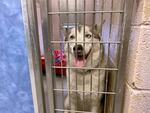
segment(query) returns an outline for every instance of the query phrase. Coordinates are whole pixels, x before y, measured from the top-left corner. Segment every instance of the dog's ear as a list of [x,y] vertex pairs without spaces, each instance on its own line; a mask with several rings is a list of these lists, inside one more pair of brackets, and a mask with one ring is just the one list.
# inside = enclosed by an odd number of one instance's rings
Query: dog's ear
[[100,30],[100,26],[97,24],[95,24],[94,27],[94,31],[98,33]]
[[102,28],[105,21],[105,19],[100,25],[96,24],[93,26],[93,30],[92,31],[94,35],[94,37],[100,40],[102,39],[100,38],[102,33],[100,32],[102,32]]
[[94,31],[99,34],[100,33],[102,32],[102,28],[104,23],[105,23],[105,21],[104,19],[100,25],[96,24],[94,26]]
[[71,29],[69,28],[63,28],[63,32],[65,40],[66,41],[67,41],[70,33],[71,33]]

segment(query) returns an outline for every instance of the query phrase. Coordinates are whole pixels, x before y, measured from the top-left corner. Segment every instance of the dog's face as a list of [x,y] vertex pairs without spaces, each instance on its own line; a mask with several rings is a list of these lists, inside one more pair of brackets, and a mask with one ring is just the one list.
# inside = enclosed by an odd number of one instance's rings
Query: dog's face
[[[69,45],[69,51],[67,47],[66,50],[67,48],[67,52],[71,53],[72,58],[73,62],[73,65],[77,67],[82,67],[86,65],[87,61],[87,60],[91,54],[93,50],[94,47],[92,46],[96,46],[96,44],[98,48],[100,44],[96,43],[98,44],[94,43],[92,45],[92,40],[93,42],[98,41],[100,41],[100,37],[99,32],[97,26],[94,26],[94,28],[89,26],[78,26],[76,30],[75,28],[67,29],[65,31],[65,40],[68,41]],[[67,46],[68,48],[68,44],[66,44]]]

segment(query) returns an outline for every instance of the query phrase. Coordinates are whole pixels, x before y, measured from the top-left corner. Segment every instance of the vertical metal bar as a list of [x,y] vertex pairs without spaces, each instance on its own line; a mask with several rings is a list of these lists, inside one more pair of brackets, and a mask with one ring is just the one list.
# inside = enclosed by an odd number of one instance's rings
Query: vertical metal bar
[[[102,39],[103,27],[103,13],[101,13],[101,18],[100,29],[99,33],[100,31],[100,39],[101,37]],[[102,70],[98,70],[99,75],[98,78],[98,92],[100,92],[100,87],[101,89],[100,84],[100,80],[101,82],[100,75],[100,71]],[[101,0],[101,9],[103,12],[104,8],[104,0]],[[100,43],[100,47],[100,49],[104,49],[105,48],[101,48],[101,47],[105,46],[104,45]],[[100,59],[99,57],[99,61],[100,63]],[[103,39],[99,40],[101,41]],[[100,95],[99,93],[98,96]],[[105,53],[104,52],[104,54],[105,54]],[[102,94],[101,93],[101,95],[102,95]]]
[[123,34],[122,40],[123,42],[121,45],[119,65],[119,69],[117,77],[116,92],[115,98],[114,109],[114,113],[121,113],[123,109],[122,110],[123,104],[123,99],[125,80],[125,73],[126,63],[127,57],[126,57],[128,49],[126,48],[128,48],[128,44],[130,35],[130,27],[132,16],[133,4],[133,0],[125,0],[124,18]]
[[[109,39],[108,40],[112,39],[111,38],[111,34],[112,24],[112,11],[110,14],[110,21],[109,34]],[[110,43],[108,43],[108,47],[107,60],[107,66],[109,66],[110,60]],[[108,71],[106,71],[106,75],[105,82],[106,83],[105,86],[105,90],[107,93],[108,87]],[[107,96],[105,93],[105,97],[104,108],[104,113],[108,112],[107,111]],[[111,10],[113,10],[113,0],[111,0]]]
[[[49,113],[53,113],[55,112],[54,109],[54,99],[53,84],[53,77],[52,64],[53,60],[52,62],[53,59],[52,54],[52,44],[51,46],[50,42],[52,39],[52,34],[50,34],[52,31],[52,27],[50,26],[49,28],[49,25],[52,25],[52,16],[48,16],[48,14],[49,2],[46,0],[40,0],[40,4],[42,9],[41,10],[41,16],[43,21],[42,22],[42,32],[43,36],[44,50],[45,57],[46,63],[46,79],[47,83],[48,95],[48,102],[49,110],[48,108]],[[50,0],[50,4],[51,6],[51,2]]]
[[[85,76],[83,76],[83,112],[85,109],[85,95],[84,90],[85,92]],[[85,42],[85,14],[83,14],[83,25],[84,25],[83,30],[84,34],[83,32],[83,41]],[[86,11],[86,0],[84,0],[83,3],[83,11]],[[84,60],[85,57],[85,53],[84,51],[83,58]],[[83,45],[84,49],[85,48],[85,44],[84,42]],[[84,61],[85,63],[85,60]]]
[[[92,27],[94,30],[95,24],[95,13],[93,13],[93,20],[92,25],[93,23]],[[91,56],[91,68],[93,64],[93,53]],[[93,5],[94,5],[93,8],[94,12],[95,10],[95,0],[92,2],[94,2]],[[94,34],[92,34],[92,48],[93,46],[93,38]]]
[[[123,36],[123,32],[124,18],[124,13],[120,13],[119,16],[119,25],[118,36],[118,40],[121,41],[123,40],[121,39]],[[119,57],[121,53],[121,44],[117,44],[117,52],[116,57],[117,61],[115,61],[115,68],[116,68],[120,67],[118,66],[119,64],[118,65],[120,58],[121,57]],[[120,4],[122,4],[120,6],[120,10],[124,11],[125,4],[125,0],[122,0]],[[117,77],[117,75],[114,79],[114,86],[113,91],[116,91]],[[113,95],[113,101],[112,105],[113,103],[112,108],[116,108],[115,107],[115,95]],[[116,76],[118,73],[118,71],[116,71]],[[113,110],[112,112],[115,113],[113,111],[116,111],[114,109]],[[118,100],[120,101],[123,99]]]
[[[71,109],[71,105],[70,92],[70,68],[66,69],[68,70],[68,75],[67,75],[69,83],[68,84],[68,88],[69,102],[69,106]],[[65,15],[67,16],[67,29],[70,29],[68,28],[69,24],[68,26],[69,22],[69,14]],[[66,0],[66,2],[67,8],[66,6],[67,10],[68,12],[69,10],[69,6],[68,8],[69,5],[68,0]],[[69,52],[68,52],[68,61],[69,67],[70,65],[70,56]],[[68,44],[67,47],[68,45],[68,50],[69,51],[69,47],[70,49],[69,45],[70,46],[68,42]],[[68,35],[68,34],[67,33],[67,35]]]
[[[63,70],[64,69],[60,68],[61,72],[61,79],[62,79],[61,83],[62,87],[61,85],[62,93],[61,91],[62,95],[62,106],[64,109],[64,97],[63,93],[65,92],[63,92],[64,86],[63,88],[64,83],[63,85],[64,77],[63,73],[64,75]],[[61,28],[62,24],[60,16],[60,14],[58,15],[59,17],[59,36],[61,39]],[[61,65],[59,66],[63,67],[62,62],[62,57],[63,59],[62,52],[62,43],[59,43],[60,45],[61,57],[60,55],[61,59],[61,63],[60,61]],[[60,6],[60,0],[58,0],[58,7],[59,13],[61,11]],[[63,41],[62,38],[61,41]]]
[[[76,43],[77,41],[77,27],[78,29],[77,22],[77,14],[75,14],[75,31]],[[77,83],[78,79],[77,74],[75,75],[76,77],[76,90],[78,90],[78,84],[77,86],[78,82]],[[77,0],[75,0],[75,11],[77,11]],[[76,105],[77,107],[78,99],[77,101],[78,97],[77,99],[77,93],[79,92],[76,92]],[[76,54],[77,56],[77,51]],[[77,43],[76,44],[77,46]],[[75,107],[75,109],[76,109],[76,108]]]
[[[53,80],[53,88],[58,88],[57,81],[57,77],[56,68],[52,68],[53,77],[52,82]],[[56,44],[50,43],[51,44],[50,48],[51,46],[51,51],[49,51],[53,53],[51,54],[52,56],[51,63],[52,65],[55,64],[56,60],[54,56],[55,54],[54,50],[56,49],[54,48],[58,46],[53,46]],[[51,37],[50,41],[55,41],[55,38],[53,37],[54,35],[53,28],[56,28],[52,26],[54,25],[53,24],[49,25],[51,24],[47,25],[50,27],[48,28],[52,27],[50,28],[52,29],[48,29],[52,31],[50,33]],[[52,23],[53,19],[52,18],[58,15],[52,15],[49,20],[49,15],[48,16],[48,21],[50,21],[52,24],[53,22]],[[57,98],[55,96],[57,92],[53,92],[54,94],[53,93],[54,97],[54,100],[55,102]],[[48,5],[49,3],[49,1],[51,5],[52,3],[51,2],[53,1],[51,0],[47,0]],[[48,6],[48,12],[49,10],[49,6],[50,6],[50,10],[52,10],[52,6],[49,5]],[[42,8],[41,9],[42,11]]]
[[[120,20],[119,24],[121,28],[120,29],[118,32],[118,37],[119,39],[117,40],[122,41],[123,41],[123,32],[124,18],[124,13],[120,13],[121,17],[120,15]],[[116,64],[117,68],[119,64],[118,64],[120,59],[119,58],[120,53],[121,55],[120,51],[121,53],[121,47],[119,43],[118,51],[117,49],[118,55],[115,57],[119,60],[116,61]],[[124,10],[125,6],[125,0],[122,0],[122,6],[119,8],[122,10]]]
[[[92,72],[90,72],[90,91],[92,91],[92,81],[93,83],[92,77],[92,75],[93,77]],[[92,24],[94,25],[91,25],[92,27],[93,30],[95,26],[95,23],[94,18],[95,20],[94,16],[95,18],[95,13],[93,13],[93,15],[92,22],[93,20]],[[93,63],[93,54],[92,52],[91,56],[90,60],[91,58],[91,64],[90,62],[91,66],[89,67],[92,67]],[[92,32],[92,44],[91,42],[92,46],[93,48],[93,38],[94,34]],[[92,104],[92,93],[90,93],[90,100]],[[95,0],[93,2],[93,6],[94,4],[93,9],[95,12]]]
[[[95,8],[96,0],[93,0],[93,11],[96,12],[96,6]],[[98,13],[93,13],[93,25],[95,25],[95,15]]]
[[[92,29],[95,29],[95,14],[94,12],[92,16],[93,16],[92,20],[93,18],[92,23]],[[92,87],[93,82],[92,77],[93,77],[92,70],[90,75],[91,77],[90,76],[91,80],[90,87],[91,85],[90,90],[91,91],[92,91],[93,88]],[[93,52],[91,55],[91,67],[93,67]],[[95,11],[95,0],[93,0],[93,11]],[[92,99],[93,98],[94,94],[92,95],[92,92],[90,96],[90,98],[92,101],[91,102],[92,103],[94,102],[92,102],[93,100]],[[92,48],[93,46],[93,39],[94,35],[92,31]],[[91,99],[91,96],[93,97]],[[97,93],[97,95],[98,95],[98,94]],[[92,105],[92,106],[93,106],[94,105]]]
[[35,0],[21,0],[23,14],[24,24],[26,38],[26,42],[28,50],[28,56],[29,68],[31,84],[33,99],[34,109],[36,113],[45,113],[45,105],[44,92],[43,87],[42,74],[40,58],[39,38],[38,31],[37,17],[36,8],[36,4]]

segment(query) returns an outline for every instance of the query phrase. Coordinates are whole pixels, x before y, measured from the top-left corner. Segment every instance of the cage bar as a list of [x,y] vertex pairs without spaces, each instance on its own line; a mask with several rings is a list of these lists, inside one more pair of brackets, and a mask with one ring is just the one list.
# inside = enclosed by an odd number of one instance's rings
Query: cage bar
[[[78,0],[74,0],[75,9],[74,11],[70,11],[69,6],[69,1],[65,0],[66,6],[67,6],[65,11],[61,11],[60,4],[61,0],[57,0],[58,2],[58,11],[54,11],[51,9],[53,4],[52,5],[52,0],[40,0],[42,24],[43,40],[45,57],[46,59],[46,78],[48,97],[48,104],[49,108],[47,109],[46,107],[46,111],[47,113],[64,112],[66,111],[71,112],[80,112],[85,113],[85,94],[88,93],[91,95],[96,94],[100,95],[101,94],[105,95],[104,109],[104,113],[108,113],[107,108],[108,107],[107,102],[109,102],[107,96],[114,96],[114,98],[113,113],[121,113],[121,110],[123,101],[122,96],[123,98],[123,86],[124,76],[123,78],[124,73],[126,57],[127,50],[126,49],[128,45],[128,40],[130,28],[131,16],[132,10],[133,0],[125,0],[121,3],[124,8],[123,9],[115,10],[113,8],[113,0],[111,0],[111,9],[109,10],[105,10],[104,7],[104,0],[101,1],[101,6],[100,10],[96,10],[95,6],[96,2],[96,0],[92,1],[94,6],[92,10],[86,9],[87,0],[83,0],[83,10],[78,10]],[[100,48],[103,44],[104,46],[108,45],[107,64],[109,64],[110,60],[109,58],[111,53],[110,52],[110,48],[112,44],[119,46],[118,53],[118,65],[115,67],[108,67],[110,66],[102,67],[92,67],[93,63],[93,55],[91,55],[91,66],[87,67],[74,67],[70,66],[70,56],[68,52],[68,64],[67,66],[63,66],[61,61],[61,66],[55,66],[53,65],[54,61],[53,54],[53,46],[51,45],[60,44],[58,45],[67,44],[68,46],[68,51],[71,43],[76,43],[74,44],[80,43],[84,45],[85,48],[85,44],[100,44]],[[98,87],[98,91],[92,91],[92,78],[93,76],[91,72],[90,88],[89,91],[85,91],[85,79],[83,75],[83,81],[82,79],[83,85],[82,90],[78,90],[78,77],[76,74],[76,89],[74,90],[73,91],[70,87],[70,78],[71,74],[70,69],[74,69],[75,70],[79,69],[88,70],[89,74],[92,70],[98,70],[100,74],[101,71],[106,71],[105,91],[100,91],[100,86],[99,84]],[[92,25],[94,29],[94,27],[96,15],[99,14],[101,15],[101,25],[103,25],[104,14],[110,14],[110,18],[109,23],[110,21],[109,32],[109,36],[107,41],[96,41],[86,42],[85,39],[85,35],[86,15],[89,14],[93,15],[93,21]],[[53,38],[53,21],[52,17],[55,16],[59,16],[59,35],[61,38],[61,29],[63,25],[61,18],[64,15],[66,15],[67,25],[65,27],[69,28],[69,22],[70,24],[69,16],[74,14],[75,32],[76,41],[69,41],[59,40],[57,41],[51,40],[55,38]],[[82,93],[83,95],[83,111],[81,111],[76,108],[74,108],[70,110],[66,110],[64,107],[64,97],[63,92],[68,93],[69,97],[69,105],[71,109],[72,107],[71,98],[70,93],[75,93],[77,98],[77,93]],[[61,73],[63,74],[62,70],[67,68],[68,77],[69,81],[68,88],[66,89],[62,86],[64,86],[63,82],[65,76],[61,75],[61,88],[55,88],[54,85],[57,81],[55,79],[52,75],[54,74],[54,69],[57,69],[55,68],[61,69]],[[122,39],[116,40],[112,40],[111,34],[112,30],[112,23],[113,25],[112,16],[114,14],[119,14],[123,16],[124,17],[120,19],[120,25],[124,25],[123,26],[118,32],[118,36]],[[83,32],[84,41],[82,42],[77,40],[77,38],[78,32],[77,34],[78,20],[79,14],[84,16],[83,17],[84,33]],[[111,71],[115,71],[117,74],[113,76],[116,78],[116,87],[114,91],[109,91],[107,82],[110,75],[108,75],[108,71],[113,72]],[[54,98],[56,92],[62,93],[62,97],[63,101],[62,103],[63,107],[62,109],[56,109]],[[42,93],[39,93],[39,97],[38,106],[37,104],[38,110],[42,113],[44,113],[45,108],[44,101],[43,102],[41,95],[42,96],[43,91],[41,91]],[[32,3],[36,1],[35,0],[31,0],[32,5],[28,0],[28,9],[35,11],[36,6]],[[37,74],[38,73],[34,70],[39,68],[40,63],[34,62],[38,66],[35,66],[33,70],[30,70],[33,72]],[[28,24],[29,24],[33,23],[38,24],[35,22],[31,19]],[[98,83],[100,84],[100,75],[99,73],[98,79]],[[37,45],[39,45],[38,42],[34,42],[32,43],[36,43],[36,49],[38,49]],[[39,56],[34,59],[33,55],[32,58],[35,62]],[[42,106],[44,106],[44,107],[40,108],[39,108],[40,101]],[[37,41],[37,37],[34,33],[36,37],[36,39],[30,40],[33,41]],[[101,33],[106,30],[102,30],[102,26],[100,26],[101,28]],[[28,15],[28,19],[30,19],[30,15]],[[77,105],[78,101],[76,98],[76,103]],[[39,90],[35,93],[37,93],[41,90]],[[36,87],[41,87],[40,85]],[[28,39],[28,43],[30,43],[29,41]],[[36,51],[32,51],[33,53]],[[62,59],[62,55],[61,53],[61,57]],[[28,13],[31,14],[33,13]],[[38,53],[34,54],[35,55]],[[88,112],[91,113],[93,112]]]
[[133,0],[124,0],[124,12],[125,12],[123,16],[124,16],[123,19],[123,33],[121,39],[124,42],[121,45],[120,49],[119,47],[119,53],[120,53],[118,61],[119,62],[118,65],[118,70],[119,68],[118,74],[116,80],[117,81],[116,84],[116,94],[115,96],[113,113],[120,113],[122,112],[123,98],[124,88],[125,72],[124,74],[126,58],[128,45],[129,38],[130,32],[130,27],[132,15],[133,5]]
[[[84,38],[83,42],[85,42],[85,26],[86,14],[83,14],[83,19],[84,31],[83,30],[84,34],[83,32],[83,38]],[[83,111],[85,108],[85,93],[83,92]],[[83,11],[86,11],[86,0],[84,0],[83,3]],[[83,76],[83,82],[82,80],[83,84],[83,91],[85,90],[85,76]],[[83,43],[83,47],[85,48],[85,43]],[[83,58],[85,58],[85,52],[83,55]],[[85,60],[84,61],[85,63]]]
[[[107,40],[110,40],[112,31],[111,32],[112,26],[112,14],[113,14],[111,11],[110,16],[110,20],[109,33],[109,39]],[[107,61],[107,65],[111,64],[110,63],[110,59],[109,61],[110,57],[110,43],[108,43],[108,48]],[[108,69],[106,72],[105,84],[106,82],[105,87],[105,91],[109,90],[108,89]],[[107,101],[108,103],[107,99],[107,95],[105,95],[104,108],[104,113],[108,112],[107,111],[107,106],[106,108],[107,105]],[[111,10],[113,10],[113,0],[111,0]]]
[[[79,13],[74,13],[75,15],[75,38],[76,40],[75,41],[77,42],[77,31],[78,23],[77,24],[78,20],[77,22],[78,15],[77,14]],[[76,78],[76,90],[78,90],[78,86],[77,83],[78,85],[77,79],[78,81],[78,77],[76,73],[75,72],[76,76],[75,74]],[[77,12],[77,0],[75,0],[75,12]],[[76,93],[76,103],[75,103],[77,107],[78,100],[77,97],[77,91]],[[77,108],[72,108],[75,110],[77,110]],[[76,43],[75,42],[76,46],[77,46],[77,43]],[[75,54],[77,55],[77,51]]]
[[50,6],[51,6],[51,2],[46,1],[48,0],[40,0],[41,12],[41,17],[43,21],[42,24],[42,30],[43,38],[44,50],[46,65],[46,78],[48,97],[47,96],[48,103],[47,103],[48,105],[47,112],[53,113],[55,112],[54,109],[55,108],[54,105],[54,99],[53,84],[53,75],[52,77],[53,73],[52,68],[49,67],[51,67],[53,62],[52,51],[52,45],[51,45],[47,42],[50,42],[52,39],[52,34],[50,34],[50,30],[52,33],[52,28],[48,26],[51,24],[52,26],[52,16],[48,16],[47,11],[48,13],[49,4],[50,2]]
[[[119,70],[116,68],[100,68],[86,67],[82,67],[83,70],[84,69],[86,69],[90,71],[91,70],[109,70],[112,71],[110,70],[117,71]],[[71,67],[63,66],[65,67],[57,66],[52,66],[52,68],[61,68],[70,69],[68,68],[73,69],[81,69],[82,68],[79,67],[73,67],[69,66]]]
[[48,15],[52,15],[63,14],[85,14],[98,13],[123,13],[123,11],[119,10],[117,11],[76,11],[62,12],[48,12]]
[[94,91],[87,91],[77,90],[73,90],[59,89],[54,89],[54,91],[58,91],[65,92],[69,91],[70,92],[76,92],[87,93],[91,93],[102,94],[115,95],[117,93],[113,92],[104,92],[96,91],[98,92]]
[[65,44],[66,43],[86,43],[90,44],[91,43],[96,44],[94,43],[106,44],[110,43],[111,44],[121,44],[121,41],[97,41],[89,42],[75,41],[76,42],[72,41],[50,41],[50,43],[56,44],[61,43]]

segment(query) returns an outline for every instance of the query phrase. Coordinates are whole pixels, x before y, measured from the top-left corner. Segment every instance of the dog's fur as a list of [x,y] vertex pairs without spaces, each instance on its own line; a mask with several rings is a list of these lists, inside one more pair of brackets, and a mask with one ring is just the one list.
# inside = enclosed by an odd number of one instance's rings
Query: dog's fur
[[[65,35],[65,41],[71,42],[75,42],[77,41],[77,43],[66,43],[65,46],[65,52],[67,59],[68,63],[67,64],[68,67],[77,67],[77,69],[67,69],[67,83],[68,89],[73,90],[69,92],[65,100],[65,107],[66,109],[75,111],[76,110],[81,111],[83,110],[89,112],[100,113],[102,108],[101,107],[100,102],[102,98],[102,94],[100,93],[90,93],[90,91],[96,92],[100,92],[104,91],[105,70],[101,70],[89,69],[92,68],[100,68],[105,67],[106,63],[104,59],[104,49],[103,45],[98,43],[93,43],[92,45],[92,40],[95,41],[101,41],[100,34],[100,30],[96,24],[94,27],[89,26],[85,26],[85,30],[83,25],[77,27],[77,31],[75,28],[65,29],[64,33]],[[81,59],[85,62],[81,63],[80,58],[78,62],[78,57],[76,57],[77,51],[75,47],[77,47],[75,46],[79,45],[83,47],[83,51],[82,49],[84,59]],[[87,67],[86,68],[88,67],[88,69],[81,69],[83,68]],[[80,42],[85,42],[84,41],[89,43],[82,43]],[[75,93],[75,90],[79,90],[77,91]],[[80,43],[78,43],[79,40]],[[82,92],[85,91],[85,93]],[[85,31],[85,36],[84,34]],[[84,88],[83,86],[84,83]],[[69,112],[64,112],[67,113]]]

